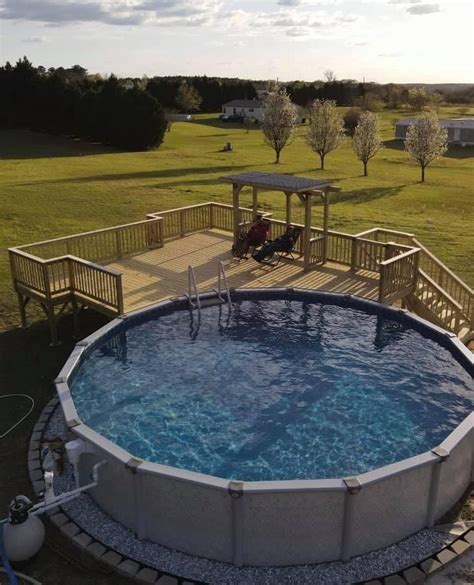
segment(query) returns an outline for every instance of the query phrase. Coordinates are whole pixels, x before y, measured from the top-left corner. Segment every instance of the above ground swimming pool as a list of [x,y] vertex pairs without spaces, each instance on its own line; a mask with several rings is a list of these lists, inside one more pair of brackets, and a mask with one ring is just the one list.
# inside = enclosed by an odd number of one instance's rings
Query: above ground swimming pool
[[[234,292],[232,305],[213,305],[190,313],[185,300],[167,302],[113,322],[77,347],[58,379],[58,390],[69,427],[88,444],[81,468],[85,475],[97,458],[109,461],[94,497],[112,516],[144,537],[183,551],[238,564],[293,564],[346,558],[396,541],[431,523],[455,503],[471,480],[474,441],[472,357],[454,337],[408,313],[345,295],[281,289]],[[392,519],[394,524],[382,530],[371,525]],[[313,542],[318,535],[324,534],[324,544]],[[290,533],[292,545],[281,538]]]
[[70,389],[80,418],[89,426],[135,456],[150,461],[225,478],[246,481],[335,478],[359,474],[421,453],[439,444],[469,414],[473,406],[472,378],[447,349],[405,324],[387,316],[370,315],[360,309],[289,299],[234,301],[232,313],[227,305],[203,308],[200,321],[186,310],[170,312],[136,325],[100,344],[80,367]]

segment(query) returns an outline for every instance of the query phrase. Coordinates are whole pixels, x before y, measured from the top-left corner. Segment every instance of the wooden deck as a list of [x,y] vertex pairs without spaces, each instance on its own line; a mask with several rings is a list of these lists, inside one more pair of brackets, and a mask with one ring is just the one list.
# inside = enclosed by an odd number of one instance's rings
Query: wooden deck
[[351,272],[348,266],[330,263],[316,268],[307,273],[303,273],[303,262],[299,260],[285,260],[277,266],[261,265],[250,259],[241,261],[233,259],[230,250],[232,243],[232,235],[220,230],[215,229],[200,232],[166,242],[164,247],[130,256],[104,265],[122,273],[125,313],[140,308],[170,297],[181,296],[187,291],[187,269],[190,264],[194,266],[199,289],[202,293],[217,287],[217,261],[224,261],[230,288],[244,288],[290,286],[351,294],[377,300],[379,278],[378,274],[366,271]]

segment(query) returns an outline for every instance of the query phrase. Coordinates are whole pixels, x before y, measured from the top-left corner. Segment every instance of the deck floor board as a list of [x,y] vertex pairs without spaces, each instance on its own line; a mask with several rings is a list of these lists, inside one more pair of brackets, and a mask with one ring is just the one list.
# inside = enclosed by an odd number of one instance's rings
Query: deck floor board
[[373,299],[377,299],[378,289],[378,275],[370,272],[360,271],[353,273],[348,267],[330,262],[323,266],[319,266],[307,273],[303,272],[302,260],[284,260],[277,266],[261,265],[251,259],[238,261],[232,258],[230,251],[233,236],[220,230],[208,230],[165,242],[164,248],[151,250],[108,263],[107,266],[122,273],[125,309],[126,313],[170,297],[181,296],[187,292],[187,273],[188,265],[194,265],[199,290],[203,292],[217,287],[217,271],[218,261],[224,261],[229,284],[232,288],[283,287],[290,286],[351,294]]

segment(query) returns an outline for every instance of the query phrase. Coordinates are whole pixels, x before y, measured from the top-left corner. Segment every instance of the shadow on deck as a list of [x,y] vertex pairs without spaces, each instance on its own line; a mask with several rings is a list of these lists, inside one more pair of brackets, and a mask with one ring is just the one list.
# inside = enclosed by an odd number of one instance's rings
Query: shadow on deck
[[307,273],[303,273],[303,265],[301,261],[285,260],[277,266],[261,265],[251,260],[235,260],[231,254],[232,236],[225,232],[214,229],[191,234],[185,237],[166,242],[164,247],[142,253],[106,264],[107,266],[122,273],[125,310],[127,312],[149,305],[169,297],[181,296],[188,290],[187,271],[189,265],[194,266],[199,289],[203,292],[217,287],[217,262],[224,261],[230,288],[284,287],[290,286],[350,294],[377,300],[379,279],[376,273],[361,271],[354,273],[346,266],[330,263],[315,268]]

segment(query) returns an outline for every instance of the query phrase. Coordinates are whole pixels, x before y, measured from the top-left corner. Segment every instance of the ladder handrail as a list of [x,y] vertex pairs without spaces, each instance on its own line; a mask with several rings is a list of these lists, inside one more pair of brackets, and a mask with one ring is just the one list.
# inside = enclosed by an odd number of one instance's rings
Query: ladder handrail
[[222,299],[221,292],[221,277],[225,286],[225,290],[227,294],[227,302],[231,308],[231,301],[230,290],[224,265],[223,261],[218,261],[218,297]]
[[[191,308],[197,307],[200,312],[201,309],[201,303],[196,281],[194,269],[193,265],[188,265],[188,297]],[[196,299],[196,304],[193,303],[192,298],[192,292],[193,288]]]

